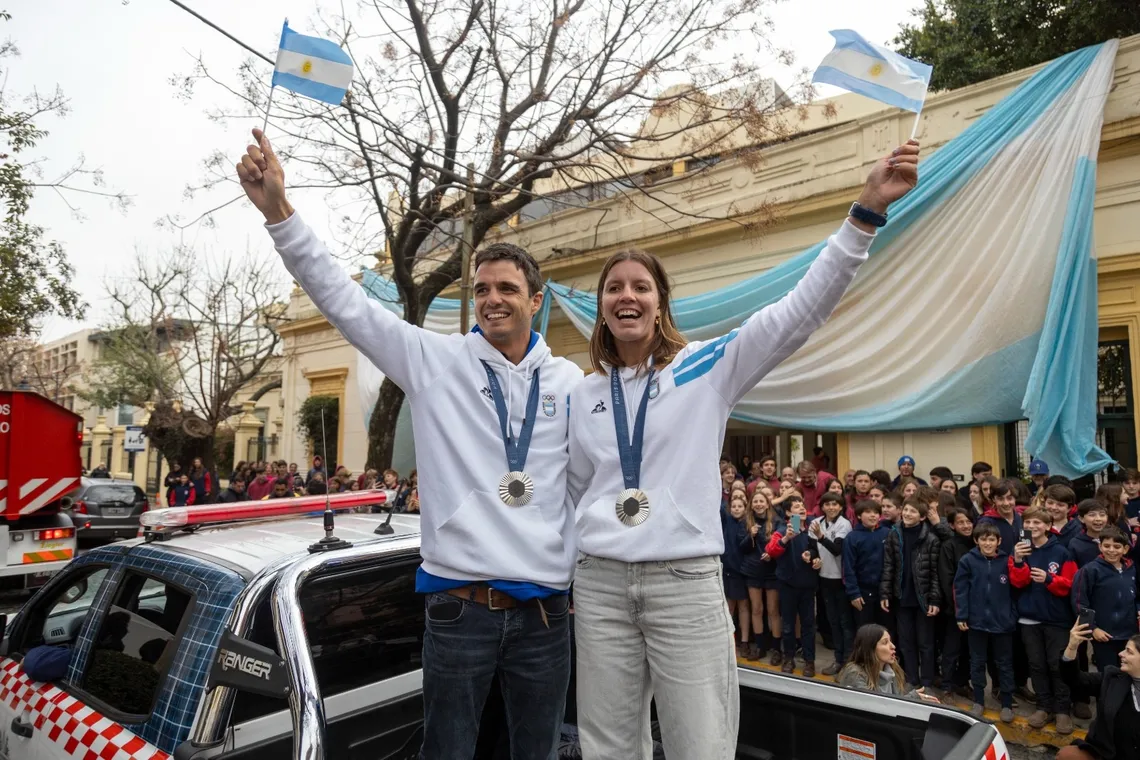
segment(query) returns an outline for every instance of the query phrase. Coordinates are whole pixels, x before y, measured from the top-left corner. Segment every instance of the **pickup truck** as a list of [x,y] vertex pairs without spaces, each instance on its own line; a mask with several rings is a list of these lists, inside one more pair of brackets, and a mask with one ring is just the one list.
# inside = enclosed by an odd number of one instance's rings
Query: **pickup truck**
[[[422,735],[421,657],[425,604],[414,588],[419,558],[419,516],[358,512],[385,500],[382,492],[356,492],[329,497],[333,509],[353,509],[334,518],[320,497],[148,512],[143,519],[146,536],[100,547],[78,557],[42,587],[9,623],[0,616],[0,760],[250,759],[358,760],[417,758]],[[1004,760],[1007,750],[993,725],[946,707],[839,688],[811,680],[742,668],[738,758],[921,760]],[[21,665],[30,650],[47,644],[69,648],[67,674],[55,683],[33,682]],[[479,760],[496,760],[495,720],[485,719],[489,742],[481,735]]]

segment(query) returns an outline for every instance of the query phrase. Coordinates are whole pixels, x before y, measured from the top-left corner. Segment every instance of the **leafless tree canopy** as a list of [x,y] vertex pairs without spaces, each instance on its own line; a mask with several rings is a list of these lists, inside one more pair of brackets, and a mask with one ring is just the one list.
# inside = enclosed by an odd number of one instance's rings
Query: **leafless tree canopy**
[[[544,204],[546,212],[587,205],[603,214],[616,203],[631,204],[670,224],[681,217],[752,219],[756,209],[729,208],[714,216],[685,202],[672,179],[674,164],[685,161],[686,179],[728,156],[754,160],[757,149],[790,133],[788,100],[761,77],[761,66],[791,58],[768,43],[767,0],[363,0],[343,15],[326,15],[304,31],[337,40],[353,57],[357,74],[344,104],[332,108],[279,91],[275,92],[269,130],[292,187],[324,189],[340,214],[342,244],[348,252],[381,256],[390,267],[408,321],[420,325],[433,298],[460,277],[463,192],[474,191],[473,244],[521,212],[525,222],[529,204]],[[192,74],[174,82],[188,94],[204,79],[229,90],[241,106],[216,112],[218,118],[259,115],[268,97],[269,70],[264,62],[252,59],[241,69],[238,83],[199,60]],[[233,181],[233,151],[207,159],[207,181],[195,189]],[[385,388],[376,415],[394,398]],[[468,188],[467,165],[474,165],[473,187]],[[383,455],[369,456],[370,465],[382,464]]]
[[220,423],[241,410],[234,402],[235,395],[250,384],[280,352],[280,338],[276,331],[283,317],[286,284],[272,259],[247,256],[215,260],[186,249],[178,249],[159,259],[137,256],[129,276],[115,279],[107,287],[115,313],[100,337],[104,344],[101,357],[90,373],[90,401],[106,408],[122,403],[168,402],[177,400],[201,417],[212,433]]

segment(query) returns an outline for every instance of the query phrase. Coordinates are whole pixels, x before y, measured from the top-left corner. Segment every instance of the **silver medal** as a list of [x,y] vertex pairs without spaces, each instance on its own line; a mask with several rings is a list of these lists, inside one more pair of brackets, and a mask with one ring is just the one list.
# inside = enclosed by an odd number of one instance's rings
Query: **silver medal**
[[499,485],[499,497],[506,506],[516,507],[526,506],[531,500],[534,492],[534,484],[529,475],[520,471],[512,471],[503,477]]
[[647,496],[644,491],[634,488],[629,488],[619,493],[616,503],[616,513],[618,518],[624,525],[632,527],[639,525],[649,518],[650,512],[650,506]]

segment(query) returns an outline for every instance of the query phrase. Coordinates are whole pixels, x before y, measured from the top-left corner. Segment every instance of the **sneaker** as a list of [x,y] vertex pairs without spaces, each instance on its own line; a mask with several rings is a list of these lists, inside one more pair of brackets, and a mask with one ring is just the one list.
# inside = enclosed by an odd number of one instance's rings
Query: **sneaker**
[[737,644],[737,657],[740,659],[747,659],[749,651],[749,646],[746,644]]
[[1084,720],[1090,720],[1092,717],[1092,713],[1090,705],[1088,702],[1078,702],[1073,705],[1073,717]]
[[833,663],[823,668],[820,672],[822,676],[834,676],[838,674],[841,669],[840,665],[836,663]]
[[781,668],[781,672],[787,674],[793,674],[795,669],[795,662],[794,657],[789,657],[784,660]]
[[769,665],[775,667],[780,666],[783,661],[782,653],[778,650],[774,650],[770,656],[769,661]]
[[1012,707],[1003,707],[1000,712],[1000,717],[1001,721],[1008,724],[1013,722],[1014,717],[1014,713]]
[[1042,729],[1049,721],[1051,717],[1045,710],[1037,709],[1028,718],[1028,722],[1031,727],[1035,729]]
[[980,718],[984,716],[984,706],[980,703],[974,702],[968,711],[976,717]]
[[1055,717],[1055,722],[1057,733],[1063,735],[1071,734],[1074,728],[1071,716],[1066,713],[1058,713]]
[[761,661],[767,653],[767,649],[761,649],[757,643],[753,642],[750,646],[748,654],[746,655],[746,659],[753,661]]
[[803,668],[803,676],[806,678],[814,678],[816,674],[814,661],[805,661]]

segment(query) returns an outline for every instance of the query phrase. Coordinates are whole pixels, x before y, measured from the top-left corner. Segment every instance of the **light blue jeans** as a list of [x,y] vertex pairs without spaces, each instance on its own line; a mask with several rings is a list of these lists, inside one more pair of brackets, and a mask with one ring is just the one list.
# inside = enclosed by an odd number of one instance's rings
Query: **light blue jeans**
[[650,699],[655,699],[664,751],[669,760],[732,760],[735,754],[739,721],[739,692],[733,626],[724,596],[720,558],[715,556],[664,562],[627,563],[583,554],[578,558],[574,589],[578,719],[583,760],[651,760]]

